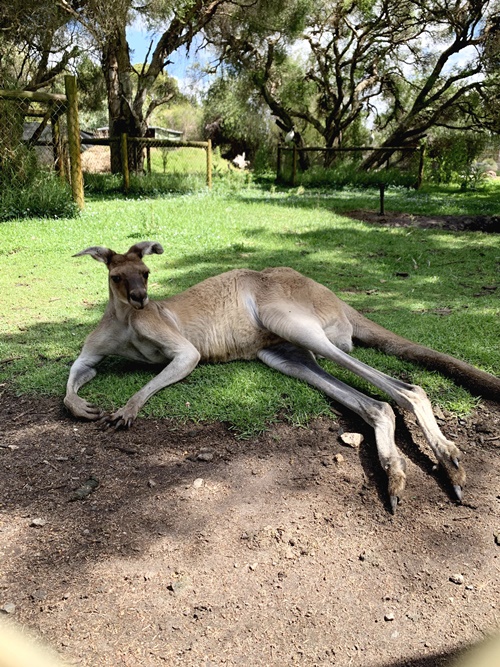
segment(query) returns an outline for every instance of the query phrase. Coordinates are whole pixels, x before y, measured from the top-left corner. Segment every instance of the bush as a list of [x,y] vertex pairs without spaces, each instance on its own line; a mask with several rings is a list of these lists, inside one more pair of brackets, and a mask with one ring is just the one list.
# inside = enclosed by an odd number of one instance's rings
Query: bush
[[[131,175],[128,195],[143,196],[157,196],[172,193],[183,194],[198,191],[206,186],[205,176],[197,174],[174,173],[164,174],[152,174]],[[123,178],[121,174],[86,174],[84,175],[85,189],[87,193],[103,195],[123,193]]]
[[416,174],[409,172],[405,172],[396,167],[368,172],[360,169],[356,163],[345,161],[329,168],[314,166],[304,172],[297,172],[296,184],[308,187],[330,187],[336,189],[348,186],[367,187],[376,187],[381,183],[409,187],[414,187],[417,179]]
[[462,189],[475,188],[481,179],[481,175],[476,167],[476,160],[484,149],[486,144],[486,136],[478,133],[443,130],[431,138],[428,144],[426,163],[426,174],[428,179],[438,184],[456,182],[461,183]]
[[10,219],[28,217],[58,218],[65,217],[75,217],[78,213],[78,208],[73,200],[69,185],[54,174],[39,171],[37,176],[28,184],[23,187],[16,185],[5,185],[2,189],[2,196],[0,202],[0,221],[5,221]]

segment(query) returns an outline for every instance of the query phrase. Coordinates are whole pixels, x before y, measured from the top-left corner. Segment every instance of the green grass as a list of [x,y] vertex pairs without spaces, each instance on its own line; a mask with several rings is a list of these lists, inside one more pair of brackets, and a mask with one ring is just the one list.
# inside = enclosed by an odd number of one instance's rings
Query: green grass
[[[146,258],[152,271],[150,293],[154,299],[169,296],[209,276],[236,267],[262,268],[273,265],[289,265],[323,283],[370,317],[401,334],[464,359],[498,375],[500,371],[499,318],[498,292],[482,288],[498,285],[500,250],[499,235],[371,226],[342,216],[342,211],[358,208],[377,208],[377,193],[368,191],[315,192],[266,190],[250,185],[233,193],[224,190],[161,198],[89,200],[80,219],[27,219],[0,224],[2,268],[0,279],[0,382],[18,394],[63,396],[70,363],[77,357],[86,334],[99,322],[107,299],[106,268],[89,257],[71,258],[74,253],[90,245],[105,245],[122,252],[138,240],[157,240],[165,247],[165,255]],[[230,364],[200,366],[184,381],[157,394],[146,405],[141,414],[195,420],[224,420],[244,436],[257,431],[278,418],[304,425],[313,416],[330,413],[329,403],[318,391],[276,373],[256,362],[238,362]],[[492,187],[474,195],[436,189],[420,193],[388,189],[386,208],[416,213],[499,213],[500,189]],[[370,350],[357,350],[356,356],[384,371],[422,384],[436,403],[463,415],[470,411],[476,402],[469,394],[438,375]],[[102,363],[97,377],[82,390],[82,395],[108,409],[121,405],[155,373],[152,369],[137,367],[115,357]],[[377,396],[377,391],[327,362],[321,362],[340,378]],[[397,277],[397,273],[409,273],[407,278]]]

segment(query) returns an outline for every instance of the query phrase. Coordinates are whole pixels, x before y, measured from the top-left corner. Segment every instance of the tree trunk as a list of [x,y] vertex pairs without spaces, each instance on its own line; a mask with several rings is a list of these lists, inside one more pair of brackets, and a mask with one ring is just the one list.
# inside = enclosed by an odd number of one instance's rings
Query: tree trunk
[[[128,45],[126,40],[125,27],[116,28],[108,37],[103,53],[103,71],[105,75],[108,100],[109,126],[109,135],[112,140],[110,147],[111,155],[111,173],[121,173],[122,167],[120,137],[124,133],[131,137],[144,137],[146,130],[146,124],[139,115],[133,113],[133,89],[130,74],[131,68]],[[136,173],[142,172],[144,163],[144,152],[133,144],[128,156],[130,170]]]

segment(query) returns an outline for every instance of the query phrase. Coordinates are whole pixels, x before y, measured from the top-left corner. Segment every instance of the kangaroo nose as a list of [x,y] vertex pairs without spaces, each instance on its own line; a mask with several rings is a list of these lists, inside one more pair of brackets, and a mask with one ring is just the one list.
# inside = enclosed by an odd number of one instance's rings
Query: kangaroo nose
[[145,307],[149,300],[147,294],[144,290],[131,290],[129,294],[129,301],[132,306],[137,309],[141,309]]

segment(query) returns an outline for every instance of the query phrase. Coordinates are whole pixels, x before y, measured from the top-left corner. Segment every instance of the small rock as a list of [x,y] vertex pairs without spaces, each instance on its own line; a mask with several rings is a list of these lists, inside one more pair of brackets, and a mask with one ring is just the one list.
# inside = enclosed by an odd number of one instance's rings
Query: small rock
[[191,588],[192,584],[191,578],[188,576],[184,576],[180,578],[173,581],[169,584],[167,588],[176,595],[178,595],[183,592]]
[[10,614],[14,613],[16,609],[16,605],[15,604],[11,602],[7,602],[1,607],[0,608],[0,612],[2,612],[6,614]]
[[449,577],[449,580],[453,583],[458,585],[462,585],[464,582],[464,576],[461,574],[454,574]]
[[394,621],[395,617],[394,613],[390,612],[384,615],[384,620],[388,622],[393,621]]
[[494,541],[497,546],[500,546],[500,530],[494,533]]
[[336,454],[333,456],[333,460],[337,463],[339,464],[343,462],[344,460],[344,458],[342,454]]
[[31,598],[36,601],[42,601],[46,599],[48,594],[46,590],[42,589],[37,589],[31,594]]
[[340,438],[343,443],[353,448],[359,448],[362,443],[364,439],[362,434],[358,433],[353,433],[345,432],[340,435]]
[[196,478],[193,483],[193,487],[196,489],[198,489],[202,487],[204,483],[204,480],[201,478]]
[[30,525],[33,527],[41,527],[45,526],[47,522],[45,519],[41,518],[36,518],[32,520]]
[[156,487],[156,483],[153,479],[149,479],[147,484],[149,488],[152,488]]
[[71,501],[83,500],[93,493],[99,485],[99,480],[92,475],[83,485],[74,491],[70,498]]
[[213,451],[209,450],[202,450],[197,456],[197,460],[199,461],[208,462],[212,461],[214,457],[214,455]]

